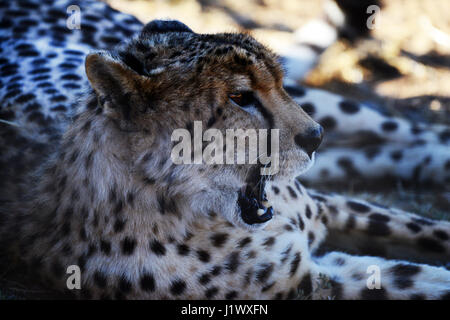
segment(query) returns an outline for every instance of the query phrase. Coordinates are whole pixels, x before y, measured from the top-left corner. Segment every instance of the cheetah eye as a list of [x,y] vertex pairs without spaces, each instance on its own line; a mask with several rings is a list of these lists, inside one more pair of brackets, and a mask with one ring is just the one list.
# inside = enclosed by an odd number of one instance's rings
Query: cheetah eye
[[246,91],[244,92],[234,93],[229,95],[230,100],[234,102],[236,104],[241,107],[248,107],[254,105],[256,101],[256,99],[252,91]]

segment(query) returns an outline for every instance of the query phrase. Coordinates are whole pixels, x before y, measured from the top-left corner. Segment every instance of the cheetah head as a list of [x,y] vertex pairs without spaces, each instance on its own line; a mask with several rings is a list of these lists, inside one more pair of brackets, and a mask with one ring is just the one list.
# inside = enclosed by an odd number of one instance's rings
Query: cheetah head
[[[231,223],[251,229],[261,227],[272,218],[272,209],[266,202],[264,189],[266,180],[292,179],[307,170],[313,164],[314,154],[322,139],[322,128],[307,115],[291,98],[283,88],[283,74],[277,56],[250,36],[245,34],[196,34],[181,22],[157,20],[147,24],[138,36],[110,52],[98,52],[90,54],[86,59],[86,73],[102,107],[103,115],[107,115],[126,139],[121,148],[129,158],[131,174],[136,183],[144,182],[151,186],[159,198],[170,197],[172,205],[168,206],[166,200],[166,210],[178,210],[187,205],[192,213],[207,215],[212,212],[219,212]],[[209,142],[217,143],[214,156],[222,149],[224,158],[227,152],[227,130],[256,130],[258,143],[264,141],[264,135],[259,135],[262,129],[266,130],[267,151],[259,150],[258,157],[272,153],[271,158],[278,161],[276,170],[265,170],[269,166],[259,161],[250,163],[250,137],[244,149],[245,159],[244,163],[237,162],[237,147],[228,150],[235,150],[234,164],[226,161],[205,163],[205,150],[212,152],[207,146]],[[188,137],[192,148],[179,148],[178,142]],[[174,163],[173,156],[174,147],[186,162]],[[214,129],[214,138],[203,136],[207,129]],[[196,163],[196,152],[204,157]],[[220,132],[223,138],[222,146],[217,136]]]

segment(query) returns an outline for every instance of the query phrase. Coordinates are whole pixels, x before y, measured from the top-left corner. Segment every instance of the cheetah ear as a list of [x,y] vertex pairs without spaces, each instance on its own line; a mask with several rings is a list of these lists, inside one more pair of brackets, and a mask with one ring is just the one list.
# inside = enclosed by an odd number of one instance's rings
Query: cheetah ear
[[188,26],[181,22],[176,20],[153,20],[145,25],[141,33],[142,35],[149,34],[159,33],[178,32],[185,32],[194,33]]
[[139,99],[144,88],[144,84],[147,78],[140,75],[120,61],[116,60],[108,52],[98,52],[89,54],[86,58],[85,68],[88,79],[92,87],[97,94],[107,114],[116,116],[121,116],[128,120],[136,107],[143,104]]

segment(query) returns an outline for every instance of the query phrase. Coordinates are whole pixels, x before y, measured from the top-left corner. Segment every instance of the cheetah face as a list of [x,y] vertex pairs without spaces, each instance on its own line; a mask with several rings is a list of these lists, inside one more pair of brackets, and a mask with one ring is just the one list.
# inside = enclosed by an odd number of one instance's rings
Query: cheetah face
[[[86,62],[86,71],[92,86],[104,105],[106,111],[128,135],[130,153],[136,163],[145,157],[144,165],[138,164],[132,171],[138,172],[174,196],[178,193],[190,203],[191,209],[200,212],[220,211],[231,223],[249,228],[260,227],[272,218],[272,210],[266,202],[264,187],[267,180],[292,179],[307,170],[313,164],[314,154],[322,139],[322,128],[307,115],[287,94],[282,85],[282,73],[277,56],[251,37],[243,34],[226,34],[204,35],[195,33],[178,21],[154,21],[145,26],[140,36],[111,53],[97,53],[89,55]],[[198,138],[204,152],[209,142],[195,131],[200,124],[204,131],[214,129],[216,134],[222,134],[224,144],[223,163],[195,163],[195,140],[191,142],[192,149],[182,149],[183,157],[189,161],[178,164],[173,163],[170,153],[175,143],[172,138],[174,130],[183,130],[191,139]],[[240,164],[235,155],[231,164],[226,159],[226,148],[237,151],[237,147],[227,145],[226,137],[229,130],[254,130],[257,134],[258,151],[257,158],[271,154],[271,159],[277,159],[279,168],[262,171],[269,166],[261,162],[251,163],[250,137],[243,149],[246,161]],[[265,151],[260,150],[259,143],[264,140],[270,142]],[[266,140],[258,133],[266,129],[267,135]],[[213,140],[218,143],[216,135]]]

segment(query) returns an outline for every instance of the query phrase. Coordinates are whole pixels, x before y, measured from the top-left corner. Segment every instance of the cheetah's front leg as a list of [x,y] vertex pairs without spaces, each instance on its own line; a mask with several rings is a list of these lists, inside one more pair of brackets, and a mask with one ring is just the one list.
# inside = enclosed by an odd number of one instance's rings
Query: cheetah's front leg
[[450,221],[435,221],[410,213],[401,210],[388,208],[341,196],[320,194],[310,191],[311,196],[322,206],[327,217],[328,236],[325,242],[333,247],[359,254],[367,254],[398,259],[403,259],[429,263],[448,263],[450,259]]

